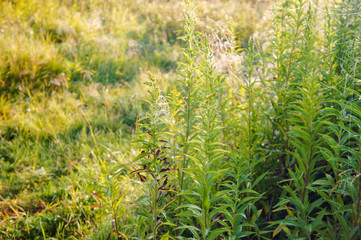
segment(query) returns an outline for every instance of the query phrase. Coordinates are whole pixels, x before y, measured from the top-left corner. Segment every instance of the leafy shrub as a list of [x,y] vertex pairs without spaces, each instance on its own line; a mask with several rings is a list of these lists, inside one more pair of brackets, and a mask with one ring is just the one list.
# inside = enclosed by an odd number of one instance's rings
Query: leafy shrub
[[234,35],[230,36],[233,52],[226,48],[229,54],[242,56],[242,60],[226,71],[217,71],[216,64],[217,53],[208,34],[196,32],[198,20],[191,1],[185,1],[185,18],[183,59],[179,66],[178,75],[180,80],[176,90],[172,91],[168,97],[169,114],[165,118],[156,106],[161,99],[154,75],[150,77],[152,89],[148,122],[138,125],[140,139],[137,143],[142,152],[134,160],[140,163],[140,168],[131,172],[148,188],[138,200],[139,208],[133,215],[135,228],[142,231],[130,231],[128,238],[141,239],[262,239],[359,239],[361,235],[360,224],[361,170],[359,129],[361,114],[359,85],[360,69],[359,65],[360,31],[361,23],[358,15],[361,5],[354,0],[328,3],[303,0],[283,0],[273,6],[273,27],[265,39],[250,38],[247,48],[238,53],[233,41]]

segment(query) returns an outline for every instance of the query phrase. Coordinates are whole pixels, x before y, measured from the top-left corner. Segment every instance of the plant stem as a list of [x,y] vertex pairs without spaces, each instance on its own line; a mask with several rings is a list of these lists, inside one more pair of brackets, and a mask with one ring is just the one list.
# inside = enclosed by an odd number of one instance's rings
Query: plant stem
[[360,210],[360,206],[361,184],[361,160],[360,158],[359,169],[359,183],[357,199],[356,216],[354,221],[353,228],[355,228],[357,224],[359,216]]
[[117,239],[118,239],[120,234],[119,233],[119,227],[117,219],[116,208],[114,205],[114,201],[112,199],[112,209],[114,221],[115,227],[116,228],[115,232],[117,235]]
[[[188,88],[187,107],[187,120],[185,144],[183,154],[183,160],[180,171],[181,171],[181,180],[179,192],[180,192],[183,190],[184,180],[184,169],[186,166],[187,153],[188,147],[188,143],[190,128],[190,105],[191,91],[191,87],[189,83]],[[181,206],[182,200],[182,195],[180,195],[179,198],[178,206]],[[179,227],[179,218],[177,218],[177,227]],[[178,228],[176,231],[176,235],[178,235]]]
[[[186,63],[187,67],[186,68],[186,75],[187,91],[186,96],[186,115],[184,116],[186,120],[186,133],[184,145],[183,156],[183,160],[180,169],[181,178],[180,179],[180,187],[179,192],[181,193],[183,191],[184,183],[184,174],[185,176],[184,170],[187,166],[187,161],[188,145],[190,133],[191,125],[191,103],[194,75],[195,72],[194,59],[193,59],[195,55],[193,47],[194,42],[194,27],[195,25],[194,20],[196,20],[192,17],[191,8],[191,0],[185,0],[186,10],[185,32],[186,36],[186,45],[185,50],[189,57]],[[182,202],[182,195],[180,195],[179,198],[178,206],[181,206]],[[179,217],[177,217],[177,227],[179,227]],[[178,236],[178,228],[176,231],[176,236]]]
[[154,190],[153,207],[153,212],[154,210],[153,216],[154,214],[153,219],[153,240],[156,240],[157,232],[157,200],[158,192],[157,179],[155,178]]
[[313,137],[314,133],[313,124],[313,120],[312,118],[311,127],[311,135],[310,148],[310,152],[308,161],[307,172],[306,177],[304,179],[304,187],[302,195],[302,204],[304,203],[306,188],[307,188],[308,180],[310,172],[310,167],[312,159],[313,147]]

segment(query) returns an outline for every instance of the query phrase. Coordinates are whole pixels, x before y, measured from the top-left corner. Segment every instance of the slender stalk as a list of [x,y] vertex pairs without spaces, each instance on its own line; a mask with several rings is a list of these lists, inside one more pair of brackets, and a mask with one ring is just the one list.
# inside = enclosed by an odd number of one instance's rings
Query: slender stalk
[[153,212],[154,210],[153,217],[153,240],[156,240],[157,232],[157,202],[158,190],[157,179],[155,179],[154,190],[153,188],[154,193],[153,204]]
[[[252,104],[252,87],[250,87],[249,89],[248,112],[248,141],[249,147],[248,152],[249,150],[248,158],[248,162],[249,178],[251,177],[251,173],[252,149],[252,135],[251,122]],[[250,216],[250,206],[248,206],[247,210],[247,214],[249,218]],[[248,79],[248,85],[252,84],[251,83],[251,77],[249,74]],[[251,231],[251,226],[249,226],[247,231]],[[249,182],[249,186],[247,187],[251,188],[250,185],[250,180]],[[250,239],[250,236],[247,236],[247,239]],[[249,193],[247,193],[247,197],[249,197]]]
[[[186,113],[184,117],[186,120],[186,129],[184,145],[183,156],[183,160],[180,167],[179,173],[181,174],[180,179],[180,187],[179,192],[182,192],[184,187],[184,180],[185,174],[184,170],[187,166],[187,158],[189,143],[190,134],[192,122],[191,121],[192,107],[193,95],[192,97],[194,75],[195,73],[195,66],[194,59],[197,54],[195,53],[193,48],[194,42],[194,34],[195,20],[192,15],[191,10],[191,0],[185,0],[185,18],[186,16],[185,27],[186,45],[184,50],[187,54],[186,69],[186,82]],[[182,203],[182,195],[179,195],[178,202],[178,207],[180,207]],[[179,217],[177,217],[177,227],[179,227]],[[178,237],[178,228],[175,233]]]
[[313,127],[313,121],[312,119],[311,128],[311,138],[310,147],[310,152],[308,161],[307,172],[306,176],[304,180],[304,186],[302,196],[302,205],[304,202],[306,189],[308,182],[310,170],[311,160],[312,162],[313,145],[313,136],[314,132]]
[[235,193],[235,197],[234,206],[233,216],[231,217],[233,217],[232,232],[233,236],[237,235],[236,234],[235,229],[236,216],[237,212],[238,198],[239,200],[238,192],[237,192],[239,188],[239,181],[237,177],[236,183],[237,189]]
[[[191,92],[191,86],[189,83],[188,88],[187,107],[187,114],[186,119],[187,117],[186,128],[186,133],[185,144],[183,154],[183,160],[180,171],[181,171],[181,179],[180,188],[179,192],[181,192],[183,190],[184,184],[184,168],[186,168],[187,153],[188,149],[188,145],[190,130],[190,118],[191,110],[190,112],[191,104],[190,106]],[[181,206],[182,202],[182,195],[179,196],[178,206]],[[177,218],[177,227],[179,227],[179,218]],[[178,228],[176,231],[176,235],[178,235]],[[191,77],[189,72],[188,77]]]
[[356,216],[354,222],[353,227],[354,229],[357,225],[357,223],[359,218],[360,210],[360,205],[361,189],[361,160],[360,158],[359,169],[359,175],[358,180],[359,178],[359,183],[357,199]]
[[[184,179],[184,172],[183,170],[186,166],[187,155],[188,149],[188,145],[190,130],[190,112],[191,104],[190,106],[191,92],[191,87],[189,84],[188,88],[187,107],[187,114],[186,119],[187,117],[186,129],[186,133],[185,144],[183,154],[182,170],[181,183],[181,190],[183,189]],[[180,195],[179,202],[179,206],[181,203],[182,195],[181,197]],[[189,75],[188,77],[190,77]]]
[[[157,208],[158,202],[157,203],[158,191],[158,176],[159,174],[157,165],[156,167],[157,162],[157,158],[156,149],[154,149],[153,152],[153,164],[155,167],[154,171],[154,175],[153,180],[154,180],[153,193],[152,199],[153,215],[153,240],[156,240],[157,232],[157,217],[158,219],[157,210],[158,212]],[[157,141],[155,136],[156,132],[155,131],[152,137],[153,142],[153,146],[156,146]],[[157,127],[154,120],[153,123],[153,129],[155,130],[158,128]]]
[[[251,174],[251,170],[252,146],[252,134],[251,123],[252,105],[252,87],[249,92],[248,110],[248,128],[249,152],[248,161],[249,159],[249,174]],[[249,80],[250,82],[250,79]]]
[[117,235],[117,237],[118,239],[120,235],[118,222],[117,217],[116,210],[114,205],[114,201],[112,201],[112,210],[113,216],[115,227],[115,231]]

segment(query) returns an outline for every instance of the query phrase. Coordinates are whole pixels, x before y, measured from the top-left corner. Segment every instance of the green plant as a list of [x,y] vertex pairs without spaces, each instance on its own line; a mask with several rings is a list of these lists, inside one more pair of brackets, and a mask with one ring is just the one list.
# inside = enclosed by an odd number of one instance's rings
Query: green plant
[[[354,27],[346,29],[345,24],[360,24],[347,12],[342,16],[344,9],[357,9],[358,5],[354,2],[325,4],[324,20],[319,24],[321,3],[302,0],[285,0],[275,6],[272,37],[273,45],[267,49],[262,49],[262,40],[249,39],[248,48],[238,51],[243,57],[241,72],[216,72],[215,52],[206,33],[193,34],[196,24],[195,17],[190,14],[191,4],[186,0],[184,59],[179,73],[182,79],[180,88],[184,92],[172,91],[169,97],[173,122],[168,133],[172,140],[173,159],[183,159],[178,172],[179,184],[175,191],[179,197],[179,204],[169,204],[167,220],[177,225],[166,237],[202,239],[229,239],[294,238],[311,239],[317,238],[346,239],[357,238],[359,233],[360,206],[359,163],[357,132],[359,119],[357,97],[360,91],[355,79],[359,76],[358,55],[355,50],[359,48],[358,33]],[[323,35],[316,35],[317,29],[323,29]],[[230,77],[239,84],[226,82]],[[183,104],[176,99],[185,100]]]
[[[175,169],[170,169],[172,165],[168,143],[165,139],[165,130],[167,127],[167,120],[169,113],[169,108],[165,97],[161,96],[158,86],[158,80],[151,74],[149,74],[149,81],[145,83],[152,88],[149,92],[151,96],[149,112],[146,117],[139,120],[142,123],[138,125],[138,129],[144,133],[139,133],[139,139],[135,141],[140,144],[142,151],[135,160],[141,160],[142,168],[131,172],[130,174],[137,174],[141,182],[147,183],[147,196],[141,200],[148,208],[140,207],[140,214],[144,219],[141,224],[145,227],[141,237],[144,238],[151,237],[153,240],[158,238],[160,227],[166,225],[173,225],[163,219],[165,210],[168,205],[175,200],[172,193],[176,190],[170,187],[171,176],[168,175]],[[173,197],[166,203],[169,195]],[[147,228],[149,228],[150,235],[146,232]]]

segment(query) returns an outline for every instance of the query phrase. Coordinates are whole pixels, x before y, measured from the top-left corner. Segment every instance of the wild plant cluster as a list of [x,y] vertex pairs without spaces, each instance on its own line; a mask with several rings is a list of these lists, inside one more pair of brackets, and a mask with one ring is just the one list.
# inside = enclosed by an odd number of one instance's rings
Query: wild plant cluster
[[242,48],[230,37],[233,53],[243,59],[225,70],[219,70],[213,37],[198,31],[196,9],[190,0],[186,0],[184,6],[183,59],[179,65],[178,73],[179,83],[168,96],[163,96],[157,84],[159,80],[151,73],[147,84],[150,88],[149,111],[138,122],[136,142],[140,152],[133,162],[137,167],[127,174],[139,182],[138,186],[143,189],[143,194],[134,204],[134,211],[120,227],[120,238],[139,239],[347,239],[361,239],[360,199],[361,195],[361,120],[360,87],[361,69],[358,63],[360,56],[361,4],[356,0],[327,2],[304,0],[283,0],[273,6],[272,28],[264,39],[250,38],[247,49]]
[[[124,171],[115,171],[135,155],[131,141],[137,117],[148,106],[140,100],[148,93],[143,84],[149,70],[162,77],[158,83],[163,92],[168,92],[169,87],[174,85],[177,65],[181,52],[181,42],[176,31],[183,28],[182,0],[0,0],[0,239],[107,239],[114,224],[113,235],[121,235],[123,225],[131,224],[130,214],[136,198],[142,190],[138,185],[129,183],[133,178],[119,177]],[[244,42],[265,23],[262,18],[270,0],[211,0],[198,0],[198,25],[207,26],[208,18],[218,21],[226,21],[233,19],[237,39]],[[161,105],[166,109],[170,100],[162,97]]]

